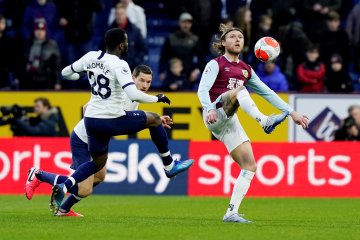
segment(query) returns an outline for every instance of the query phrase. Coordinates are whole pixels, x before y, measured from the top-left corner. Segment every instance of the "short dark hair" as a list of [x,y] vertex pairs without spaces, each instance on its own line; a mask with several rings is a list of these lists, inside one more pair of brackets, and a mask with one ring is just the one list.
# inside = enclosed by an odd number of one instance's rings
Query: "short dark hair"
[[133,75],[134,77],[138,77],[140,73],[149,74],[151,74],[153,77],[153,72],[149,66],[145,65],[139,65],[135,67],[133,71]]
[[35,103],[38,102],[42,102],[43,106],[48,107],[46,108],[51,109],[52,107],[49,100],[47,98],[43,97],[38,97],[40,98],[36,98],[34,101]]
[[0,20],[5,20],[5,16],[1,14],[0,15]]
[[126,36],[126,32],[123,30],[119,28],[111,28],[113,29],[109,29],[105,34],[105,42],[107,50],[111,50],[109,51],[115,50],[118,45],[122,43],[125,43]]

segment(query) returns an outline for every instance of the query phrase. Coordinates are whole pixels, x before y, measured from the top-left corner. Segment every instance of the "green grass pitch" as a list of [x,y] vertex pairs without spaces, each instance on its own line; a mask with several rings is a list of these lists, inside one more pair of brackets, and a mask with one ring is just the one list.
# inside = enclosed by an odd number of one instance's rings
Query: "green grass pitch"
[[195,197],[155,196],[117,196],[95,195],[84,200],[74,209],[86,216],[82,218],[60,218],[52,216],[48,209],[49,196],[35,196],[30,202],[23,196],[14,196],[0,195],[0,240],[14,239],[25,240],[43,240],[82,239],[86,240],[129,239],[172,239],[202,239],[206,240],[219,239],[269,240],[288,239],[310,239],[339,240],[360,239],[360,199],[268,198],[246,198],[243,202],[241,210],[249,220],[253,220],[253,224],[245,224],[223,223],[222,218],[229,200],[228,198],[209,197],[205,198]]

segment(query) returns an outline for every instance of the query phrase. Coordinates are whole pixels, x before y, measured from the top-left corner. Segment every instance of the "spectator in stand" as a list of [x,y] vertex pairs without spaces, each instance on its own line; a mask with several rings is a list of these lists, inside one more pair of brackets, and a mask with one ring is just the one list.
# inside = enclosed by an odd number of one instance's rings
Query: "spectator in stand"
[[17,52],[18,47],[19,46],[15,47],[13,39],[9,37],[5,34],[6,26],[6,20],[4,16],[0,14],[0,51],[3,57],[0,58],[0,90],[9,90],[12,88],[16,88],[18,81],[11,78],[10,74],[12,73],[14,77],[17,76],[15,65],[16,67],[15,63],[17,55],[13,53]]
[[330,69],[326,70],[326,86],[328,91],[334,93],[348,93],[353,91],[352,80],[349,74],[343,67],[342,59],[340,55],[336,54],[334,54],[331,58],[331,65]]
[[133,24],[139,28],[144,39],[146,39],[147,35],[147,29],[146,20],[146,16],[143,8],[135,4],[134,4],[133,0],[121,0],[121,2],[125,5],[128,18]]
[[[140,65],[144,62],[147,55],[147,45],[145,40],[142,36],[139,28],[132,23],[127,17],[126,6],[122,3],[117,3],[115,7],[115,19],[113,23],[108,28],[119,28],[127,32],[128,40],[128,55],[123,57],[124,60],[128,62],[129,65],[132,70],[138,65]],[[105,45],[101,48],[105,50]]]
[[33,36],[33,24],[35,21],[35,19],[42,18],[46,19],[47,27],[47,33],[48,37],[52,39],[56,37],[59,26],[59,21],[58,10],[56,6],[53,2],[49,2],[46,0],[30,0],[25,10],[23,18],[22,29],[22,34],[24,41],[30,41]]
[[358,104],[354,105],[353,105],[348,108],[348,112],[349,116],[350,116],[354,119],[357,126],[360,131],[360,105],[356,105]]
[[297,79],[295,78],[296,74],[296,67],[300,64],[306,60],[304,54],[311,43],[308,38],[303,29],[301,22],[297,20],[295,11],[290,9],[281,13],[282,17],[277,20],[282,20],[278,24],[280,25],[279,30],[276,35],[274,35],[277,40],[281,43],[281,47],[282,51],[278,59],[280,67],[287,77],[289,84],[289,90],[298,90],[299,88]]
[[346,25],[346,31],[349,37],[350,43],[353,50],[354,66],[354,70],[358,73],[360,73],[360,17],[359,19],[360,13],[360,3],[359,1],[352,9],[347,18]]
[[234,18],[237,10],[241,7],[247,6],[253,1],[245,0],[221,0],[222,5],[221,10],[221,16],[223,19],[227,18],[232,19]]
[[274,61],[267,61],[269,62],[259,64],[256,72],[260,79],[270,88],[275,91],[286,92],[289,90],[288,83],[286,78]]
[[[202,46],[208,46],[212,35],[218,31],[217,27],[221,20],[221,0],[183,0],[184,4],[183,10],[191,15],[193,19],[192,32],[199,37],[200,42]],[[208,48],[204,47],[205,54],[208,54]]]
[[[123,3],[126,9],[127,16],[130,22],[134,24],[135,26],[139,28],[144,39],[146,39],[147,35],[147,32],[146,17],[144,9],[140,6],[135,4],[132,0],[117,0],[117,2],[119,2]],[[112,8],[110,13],[109,15],[108,24],[110,25],[114,22],[115,18],[115,8],[116,7]]]
[[320,41],[320,54],[326,66],[326,70],[330,69],[331,61],[331,56],[336,53],[340,55],[342,59],[343,68],[348,69],[350,58],[350,45],[349,38],[344,29],[340,29],[340,17],[338,13],[334,11],[330,11],[328,14],[327,25],[328,29],[322,34]]
[[93,21],[93,14],[102,10],[102,5],[96,0],[57,0],[56,2],[59,10],[60,22],[60,26],[64,29],[65,39],[67,47],[65,65],[69,64],[80,58],[82,56],[89,51],[93,50],[92,42],[93,30],[94,26]]
[[[271,15],[264,14],[266,15],[261,15],[259,23],[256,29],[254,29],[254,33],[253,36],[252,41],[250,44],[250,51],[251,53],[255,45],[258,40],[259,39],[266,36],[271,36],[270,32],[272,24],[272,20]],[[251,65],[256,68],[256,67],[259,63],[259,61],[255,61],[255,59],[249,64]]]
[[315,43],[319,43],[319,39],[323,38],[322,34],[328,29],[326,23],[328,16],[329,11],[339,11],[341,4],[341,0],[304,0],[303,5],[304,9],[302,19],[304,23],[304,28],[311,41]]
[[246,62],[252,63],[253,52],[251,48],[252,40],[252,34],[251,36],[252,31],[251,27],[252,15],[250,8],[246,6],[247,7],[242,7],[238,9],[235,15],[234,26],[242,30],[244,34],[244,45],[242,53],[241,58]]
[[313,45],[306,51],[306,61],[301,64],[297,67],[297,77],[300,84],[300,91],[304,92],[313,93],[320,93],[324,91],[325,66],[319,59],[319,50],[317,46]]
[[182,61],[178,58],[172,58],[169,62],[169,69],[164,80],[162,84],[162,89],[165,91],[175,91],[185,89],[187,89],[187,84],[188,86],[187,80],[183,72],[183,65]]
[[350,116],[345,119],[344,120],[341,126],[335,133],[335,137],[334,141],[359,141],[360,139],[360,134],[359,129],[356,124],[355,120]]
[[24,13],[26,8],[28,4],[28,0],[4,0],[3,3],[4,12],[3,13],[7,21],[7,27],[10,31],[11,32],[11,36],[15,38],[19,43],[22,38],[22,26]]
[[274,0],[252,0],[248,2],[247,6],[249,6],[252,13],[252,21],[251,21],[253,28],[255,28],[259,25],[261,17],[264,15],[272,15],[272,7],[276,1]]
[[170,59],[176,57],[182,60],[184,67],[184,72],[186,77],[190,83],[190,88],[193,89],[198,81],[200,76],[200,69],[203,69],[205,64],[205,56],[200,43],[199,37],[191,32],[192,23],[193,17],[188,13],[182,13],[179,18],[179,22],[180,30],[177,31],[171,34],[166,38],[163,46],[161,52],[159,66],[159,77],[160,81],[164,80],[166,76],[166,71],[169,66],[168,64]]
[[21,87],[22,89],[35,90],[61,90],[60,80],[61,62],[59,49],[57,44],[54,40],[47,38],[47,27],[45,19],[41,18],[35,20],[33,33],[34,37],[30,44],[25,47],[26,59],[27,59],[26,70],[26,77],[22,80]]
[[[252,41],[255,42],[259,39],[263,37],[268,36],[270,35],[270,31],[272,26],[272,22],[273,22],[271,15],[265,14],[266,15],[261,15],[258,27],[257,28],[255,31],[255,33],[256,39],[252,39],[254,40]],[[255,44],[253,43],[253,45],[254,46]]]

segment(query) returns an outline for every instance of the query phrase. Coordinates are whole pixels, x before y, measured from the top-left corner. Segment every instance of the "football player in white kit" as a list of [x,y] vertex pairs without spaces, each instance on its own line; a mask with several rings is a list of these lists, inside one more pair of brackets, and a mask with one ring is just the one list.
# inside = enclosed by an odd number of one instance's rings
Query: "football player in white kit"
[[155,96],[149,95],[137,89],[131,75],[130,69],[128,65],[125,61],[120,59],[121,56],[127,53],[128,43],[126,32],[118,28],[114,28],[107,31],[105,35],[105,41],[107,52],[97,51],[90,51],[81,58],[69,66],[65,67],[62,71],[63,77],[70,80],[78,80],[80,72],[87,72],[91,88],[91,97],[85,112],[84,121],[88,138],[88,148],[92,161],[83,163],[77,169],[64,183],[58,184],[53,187],[51,199],[51,203],[54,207],[54,213],[56,214],[60,206],[65,195],[72,187],[76,188],[77,183],[81,182],[102,169],[106,163],[108,152],[108,144],[111,137],[118,135],[126,135],[135,133],[149,127],[151,138],[159,152],[163,162],[166,176],[171,178],[186,170],[193,164],[193,160],[173,160],[168,147],[168,140],[159,115],[153,112],[135,111],[125,111],[126,99],[129,98],[133,101],[148,103],[162,102],[170,104],[170,100],[164,94],[159,94]]
[[[73,206],[83,198],[89,196],[92,192],[93,187],[104,181],[106,171],[106,167],[103,167],[102,169],[82,182],[78,183],[79,192],[70,194],[60,207],[59,211],[54,216],[60,216],[81,217],[84,216],[71,209]],[[72,164],[70,167],[75,170],[84,162],[91,161],[91,157],[88,150],[87,135],[84,120],[82,118],[74,128],[73,132],[71,133],[70,142],[72,154]],[[53,186],[54,185],[64,182],[67,178],[67,176],[57,174],[44,171],[33,166],[28,172],[28,177],[25,186],[25,194],[28,199],[31,200],[36,190],[40,185],[42,183],[47,183]],[[132,76],[138,90],[146,93],[149,89],[152,81],[153,75],[151,68],[145,65],[138,65],[133,71]],[[126,104],[125,110],[130,111],[138,109],[139,103],[131,100],[128,97]],[[171,128],[172,120],[169,116],[161,116],[162,125],[167,128]],[[53,207],[50,202],[50,207],[53,212]]]

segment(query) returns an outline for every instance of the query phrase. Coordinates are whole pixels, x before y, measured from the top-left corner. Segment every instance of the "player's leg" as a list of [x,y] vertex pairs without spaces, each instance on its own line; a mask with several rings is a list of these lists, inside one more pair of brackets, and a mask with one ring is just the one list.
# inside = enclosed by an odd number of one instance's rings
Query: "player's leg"
[[234,185],[232,194],[228,208],[226,213],[223,219],[226,222],[245,222],[243,223],[250,222],[239,216],[238,211],[242,201],[246,194],[250,186],[252,180],[255,174],[256,169],[256,165],[251,146],[250,142],[246,141],[234,149],[230,154],[234,160],[234,161],[238,163],[241,169],[240,173],[237,178]]
[[[36,189],[39,185],[43,182],[47,183],[53,186],[57,184],[63,183],[68,177],[68,176],[61,175],[54,173],[44,171],[34,167],[28,171],[28,176],[27,181],[25,185],[25,194],[28,199],[31,200]],[[81,164],[91,160],[90,154],[88,152],[88,145],[80,139],[74,131],[70,134],[70,144],[72,153],[72,164],[69,168],[76,170]],[[73,193],[77,189],[72,189],[68,192]],[[51,208],[51,203],[50,206]]]
[[78,184],[78,189],[79,189],[77,194],[70,194],[64,201],[61,205],[58,212],[57,211],[56,216],[69,216],[82,217],[84,216],[80,214],[75,212],[71,208],[81,200],[86,197],[92,194],[93,188],[99,184],[104,181],[106,173],[106,167],[104,167],[94,175],[91,176],[85,180],[79,183]]
[[[241,171],[237,179],[236,179],[228,209],[222,221],[229,222],[236,222],[245,223],[250,222],[238,214],[238,210],[240,205],[243,198],[246,194],[249,188],[252,179],[255,173],[256,167],[255,161],[250,144],[249,139],[238,120],[237,114],[225,120],[227,124],[219,125],[219,131],[214,130],[213,132],[216,137],[224,143],[228,151],[236,162],[240,165]],[[219,111],[220,120],[223,115],[225,115],[224,111]]]
[[145,112],[147,118],[146,122],[146,126],[147,126],[150,132],[151,138],[158,150],[163,162],[166,176],[170,178],[175,176],[181,172],[185,171],[190,168],[193,163],[193,159],[185,160],[173,160],[168,144],[168,138],[165,130],[163,126],[159,115],[155,113],[151,112]]
[[275,128],[278,125],[285,120],[289,113],[284,113],[273,115],[268,116],[263,114],[258,108],[245,87],[242,86],[237,88],[230,90],[222,95],[222,99],[221,100],[223,104],[224,111],[226,112],[228,116],[232,116],[236,111],[239,105],[243,110],[245,112],[259,123],[263,128],[266,133],[271,133]]
[[107,159],[108,145],[111,135],[108,134],[111,130],[112,125],[110,119],[101,119],[85,118],[85,123],[88,136],[88,149],[92,159],[92,161],[85,162],[79,166],[76,170],[64,183],[55,185],[52,190],[51,203],[55,206],[54,210],[55,214],[58,210],[66,193],[71,188],[77,186],[77,184],[83,181],[104,167]]

